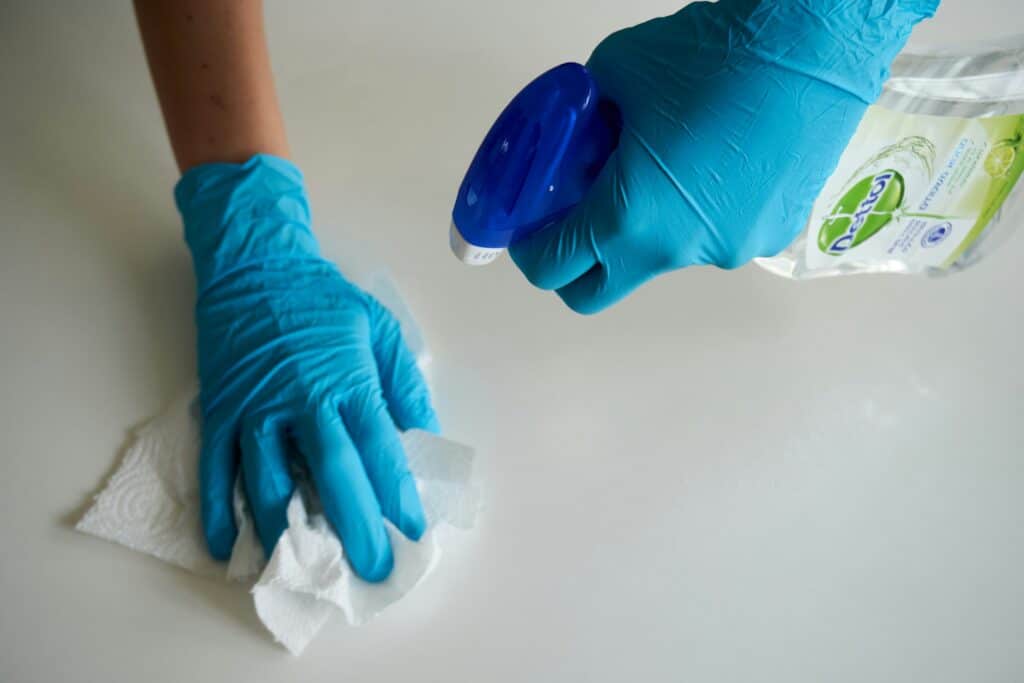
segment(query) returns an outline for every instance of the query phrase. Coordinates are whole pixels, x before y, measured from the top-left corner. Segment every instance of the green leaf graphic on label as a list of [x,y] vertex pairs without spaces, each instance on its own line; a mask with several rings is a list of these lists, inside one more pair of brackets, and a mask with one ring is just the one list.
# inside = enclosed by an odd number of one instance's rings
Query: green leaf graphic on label
[[851,187],[837,203],[823,223],[818,235],[818,246],[823,253],[834,255],[842,254],[870,238],[893,220],[904,199],[905,185],[902,175],[894,170],[890,169],[864,178]]

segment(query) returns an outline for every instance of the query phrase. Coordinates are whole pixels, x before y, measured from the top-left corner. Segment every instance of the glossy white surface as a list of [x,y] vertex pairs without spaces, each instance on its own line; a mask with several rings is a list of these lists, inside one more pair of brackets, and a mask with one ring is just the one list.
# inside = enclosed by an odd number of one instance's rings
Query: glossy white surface
[[[942,281],[892,277],[791,284],[752,267],[729,273],[703,268],[662,278],[607,314],[582,319],[528,285],[507,261],[476,270],[456,263],[447,244],[450,203],[469,158],[502,104],[529,78],[562,60],[579,59],[608,31],[674,9],[670,0],[272,2],[268,9],[273,55],[296,158],[308,176],[320,240],[333,257],[352,239],[389,266],[420,318],[434,351],[438,407],[449,434],[480,448],[489,505],[476,539],[412,597],[363,630],[330,625],[300,660],[291,658],[261,631],[245,591],[202,579],[70,530],[87,497],[109,471],[129,425],[158,410],[193,374],[190,268],[170,194],[176,176],[127,2],[54,3],[0,2],[0,378],[0,503],[0,681],[626,681],[1013,681],[1023,669],[1024,366],[1021,356],[1024,234],[976,270]],[[916,37],[936,41],[981,37],[1024,27],[1018,0],[946,0],[939,17]]]

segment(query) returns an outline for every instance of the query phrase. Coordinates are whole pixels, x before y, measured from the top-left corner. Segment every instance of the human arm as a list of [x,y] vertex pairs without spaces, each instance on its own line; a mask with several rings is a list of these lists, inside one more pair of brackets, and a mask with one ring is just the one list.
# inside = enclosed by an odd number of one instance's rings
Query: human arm
[[277,100],[263,26],[262,2],[256,0],[135,0],[135,9],[150,69],[175,157],[182,172],[203,163],[220,162],[242,163],[259,152],[285,158],[290,155],[282,116]]
[[196,319],[202,429],[199,479],[204,533],[211,553],[220,560],[229,558],[237,533],[232,503],[235,482],[240,478],[263,546],[269,557],[287,524],[286,509],[294,493],[296,467],[306,471],[355,571],[366,580],[384,580],[394,563],[385,518],[409,538],[418,539],[427,524],[398,436],[398,429],[439,429],[427,388],[394,317],[378,301],[346,280],[319,252],[301,172],[290,160],[263,35],[261,3],[251,0],[135,0],[139,22],[174,152],[184,174],[174,191],[197,279]]

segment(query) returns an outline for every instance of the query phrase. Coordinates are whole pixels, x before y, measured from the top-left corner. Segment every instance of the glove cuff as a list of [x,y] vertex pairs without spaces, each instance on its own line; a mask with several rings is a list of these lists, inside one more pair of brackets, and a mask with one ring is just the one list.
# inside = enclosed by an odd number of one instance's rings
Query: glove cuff
[[182,176],[174,190],[175,201],[183,219],[185,240],[190,249],[200,294],[212,284],[236,271],[272,259],[306,259],[319,257],[319,248],[310,227],[311,217],[301,171],[288,160],[259,153],[242,164],[224,163],[204,164],[191,169]]
[[934,16],[940,0],[815,0],[811,2],[796,2],[788,0],[722,0],[716,6],[724,15],[725,21],[740,38],[745,48],[762,60],[828,83],[857,97],[867,104],[875,102],[889,74],[889,66],[906,43],[914,26],[922,20]]

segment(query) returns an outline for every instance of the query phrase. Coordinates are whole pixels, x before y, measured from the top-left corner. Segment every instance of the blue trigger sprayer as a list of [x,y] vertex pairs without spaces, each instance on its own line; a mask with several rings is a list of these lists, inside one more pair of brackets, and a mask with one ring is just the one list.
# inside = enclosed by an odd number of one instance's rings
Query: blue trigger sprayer
[[583,65],[567,62],[543,74],[526,86],[508,105],[491,128],[475,156],[460,187],[453,210],[450,240],[451,249],[462,262],[472,265],[483,265],[491,262],[511,244],[563,217],[583,198],[617,145],[621,128],[621,117],[615,103],[601,97],[595,82]]

